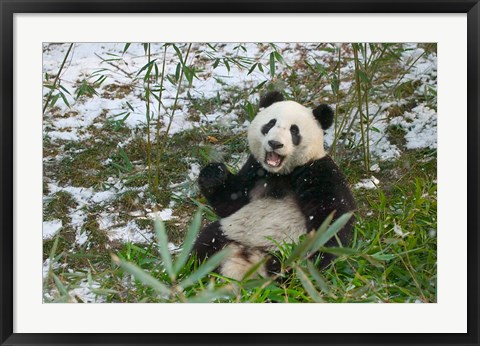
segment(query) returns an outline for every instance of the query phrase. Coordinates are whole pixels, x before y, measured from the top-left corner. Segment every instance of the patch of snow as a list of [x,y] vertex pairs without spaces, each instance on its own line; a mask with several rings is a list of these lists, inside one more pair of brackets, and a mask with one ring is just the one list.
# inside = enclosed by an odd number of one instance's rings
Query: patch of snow
[[[47,278],[50,267],[50,258],[47,258],[44,262],[42,268],[42,275],[43,279],[45,279]],[[58,262],[54,262],[52,265],[52,270],[54,270],[60,267],[60,265]]]
[[172,252],[172,254],[180,252],[182,249],[182,248],[178,246],[173,243],[168,243],[168,248],[171,254]]
[[60,230],[62,227],[62,221],[60,220],[55,220],[51,221],[44,221],[43,224],[43,239],[46,240],[53,238]]
[[97,219],[98,225],[101,230],[105,230],[114,226],[118,217],[118,213],[110,214],[105,213],[101,213]]
[[411,112],[405,112],[402,117],[397,117],[391,120],[391,124],[399,125],[407,131],[405,135],[407,149],[417,149],[424,148],[437,149],[437,112],[424,104],[421,104],[413,108]]
[[371,178],[361,180],[361,181],[354,185],[354,189],[376,189],[378,185],[380,182],[378,179],[373,176],[369,177]]
[[135,217],[139,217],[143,215],[143,212],[140,210],[136,210],[138,211],[133,211],[129,213],[129,215]]
[[105,191],[95,192],[91,188],[77,187],[69,186],[65,187],[61,187],[53,183],[49,183],[48,186],[50,193],[53,194],[62,191],[69,193],[78,205],[80,207],[90,204],[90,200],[91,201],[98,204],[109,200],[113,198],[118,192],[109,191]]
[[402,228],[400,226],[395,223],[393,229],[394,233],[399,236],[403,238],[409,234],[411,233],[409,232],[403,232]]
[[92,197],[92,201],[95,203],[100,203],[113,199],[116,195],[117,194],[111,191],[102,191],[104,192],[99,192],[95,193]]
[[59,140],[70,141],[77,141],[84,140],[91,137],[87,134],[82,135],[78,135],[77,130],[73,129],[69,131],[51,131],[47,132],[48,137],[53,141]]
[[103,303],[107,300],[103,296],[95,294],[91,289],[96,289],[100,288],[100,284],[94,280],[90,285],[86,279],[85,279],[80,282],[79,287],[75,288],[68,293],[72,297],[71,302],[77,302],[76,297],[85,303]]
[[188,173],[188,178],[193,181],[196,181],[198,178],[201,168],[199,164],[194,162],[190,164],[190,169]]
[[80,232],[82,231],[80,230],[79,229],[76,233],[75,242],[80,246],[81,246],[86,243],[87,239],[88,241],[88,236],[87,231]]
[[106,230],[106,233],[110,241],[116,241],[136,243],[144,244],[147,243],[151,243],[153,238],[153,234],[149,231],[145,230],[141,230],[138,226],[134,221],[129,221],[125,226],[116,227]]
[[157,212],[151,212],[147,214],[147,218],[148,217],[151,219],[156,219],[158,218],[162,220],[162,221],[166,221],[170,220],[174,217],[173,215],[173,211],[171,208],[167,208]]
[[83,230],[82,232],[82,228],[84,224],[85,220],[87,216],[84,210],[78,208],[76,209],[70,210],[71,224],[74,228],[76,233],[75,234],[75,241],[78,245],[82,245],[88,240],[88,236],[87,231]]

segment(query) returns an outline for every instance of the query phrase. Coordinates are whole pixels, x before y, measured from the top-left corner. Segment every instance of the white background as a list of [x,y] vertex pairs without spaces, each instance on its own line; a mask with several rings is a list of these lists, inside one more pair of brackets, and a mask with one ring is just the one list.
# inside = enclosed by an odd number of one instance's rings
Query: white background
[[[462,14],[388,15],[233,15],[39,15],[17,14],[14,18],[14,223],[14,333],[62,332],[177,332],[181,333],[196,332],[342,332],[466,332],[467,310],[466,268],[467,144],[466,80],[467,18]],[[356,42],[438,42],[438,303],[426,304],[42,304],[42,74],[42,42],[82,42],[190,42]]]

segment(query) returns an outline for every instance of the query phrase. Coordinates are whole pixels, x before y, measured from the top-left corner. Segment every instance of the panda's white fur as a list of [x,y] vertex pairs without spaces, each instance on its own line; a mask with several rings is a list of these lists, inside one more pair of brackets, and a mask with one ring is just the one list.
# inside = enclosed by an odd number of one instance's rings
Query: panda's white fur
[[299,236],[306,233],[305,222],[305,218],[299,209],[297,203],[291,195],[281,199],[267,198],[262,198],[251,202],[236,212],[220,221],[224,234],[230,239],[252,247],[262,247],[271,251],[276,248],[275,242],[282,243],[283,241],[290,243],[298,240]]
[[[320,159],[326,155],[324,148],[324,134],[320,124],[314,117],[312,110],[294,101],[283,101],[275,103],[259,112],[250,125],[248,131],[248,140],[251,153],[265,169],[273,173],[288,174],[296,167],[301,166],[310,161]],[[284,157],[282,164],[278,167],[273,167],[265,163],[266,153],[272,151],[272,149],[267,142],[273,140],[283,143],[283,147],[274,151]],[[290,130],[291,125],[298,126],[302,137],[299,145],[295,146],[292,141]],[[272,119],[277,119],[276,124],[266,135],[262,135],[261,130],[262,127]]]

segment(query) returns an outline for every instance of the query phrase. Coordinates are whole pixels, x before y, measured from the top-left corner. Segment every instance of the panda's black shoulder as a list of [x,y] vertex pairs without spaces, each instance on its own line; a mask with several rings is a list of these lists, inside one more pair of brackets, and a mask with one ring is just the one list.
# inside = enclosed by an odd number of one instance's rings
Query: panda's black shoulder
[[346,178],[338,166],[330,156],[325,156],[323,158],[313,161],[295,169],[291,174],[292,184],[299,195],[304,196],[315,196],[316,199],[332,199],[344,203],[344,207],[351,209],[355,209],[355,202]]
[[309,162],[301,167],[297,167],[292,174],[294,177],[300,175],[300,174],[304,175],[307,173],[311,173],[308,175],[317,176],[318,180],[333,179],[339,181],[345,181],[346,179],[341,170],[330,156],[326,155],[323,158]]

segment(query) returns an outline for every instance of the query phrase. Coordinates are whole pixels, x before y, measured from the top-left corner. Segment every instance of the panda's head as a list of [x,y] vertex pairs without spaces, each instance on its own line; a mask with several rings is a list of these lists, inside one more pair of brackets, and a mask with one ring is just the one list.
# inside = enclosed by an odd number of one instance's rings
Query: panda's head
[[267,93],[260,101],[260,111],[254,119],[248,129],[248,141],[251,152],[260,164],[269,172],[281,174],[288,174],[296,167],[301,166],[311,161],[319,159],[325,156],[324,143],[324,130],[330,127],[333,121],[333,111],[329,106],[321,105],[312,110],[292,101],[284,101],[282,94],[276,91]]

